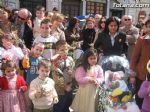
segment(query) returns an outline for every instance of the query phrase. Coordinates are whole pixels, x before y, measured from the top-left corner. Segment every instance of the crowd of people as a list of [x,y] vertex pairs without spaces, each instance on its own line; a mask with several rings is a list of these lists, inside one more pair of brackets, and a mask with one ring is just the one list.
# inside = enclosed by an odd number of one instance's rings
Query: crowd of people
[[[133,22],[133,17],[129,15],[125,15],[121,18],[115,17],[108,17],[97,14],[89,17],[85,19],[85,24],[81,26],[78,17],[70,18],[66,17],[57,10],[50,11],[46,11],[44,6],[37,6],[35,12],[36,16],[33,18],[31,12],[25,8],[9,10],[7,7],[0,7],[0,112],[98,112],[96,108],[98,104],[97,101],[99,100],[97,96],[99,87],[105,83],[105,71],[99,63],[105,58],[109,56],[119,56],[127,59],[130,64],[131,71],[127,80],[133,84],[126,86],[126,90],[130,90],[133,95],[130,96],[135,97],[136,106],[143,112],[150,112],[150,106],[149,108],[150,98],[150,47],[150,19],[148,19],[137,27]],[[113,80],[122,80],[121,76],[116,73]],[[123,89],[124,85],[121,88],[121,84],[126,83],[123,81],[119,81],[120,84],[119,88]],[[124,108],[124,112],[126,112],[126,108]]]

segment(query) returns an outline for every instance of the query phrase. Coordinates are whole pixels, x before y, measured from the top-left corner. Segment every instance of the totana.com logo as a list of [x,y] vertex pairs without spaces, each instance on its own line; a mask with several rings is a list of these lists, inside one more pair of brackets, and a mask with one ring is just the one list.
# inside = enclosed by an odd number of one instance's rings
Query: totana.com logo
[[150,4],[136,4],[138,3],[132,4],[125,4],[117,3],[113,3],[113,7],[118,8],[122,7],[123,8],[150,8]]

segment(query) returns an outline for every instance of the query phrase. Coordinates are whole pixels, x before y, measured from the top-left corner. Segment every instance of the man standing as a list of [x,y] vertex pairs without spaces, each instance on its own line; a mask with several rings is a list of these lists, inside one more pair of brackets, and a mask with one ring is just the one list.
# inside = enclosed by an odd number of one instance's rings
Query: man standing
[[30,49],[32,45],[33,39],[33,34],[32,29],[28,26],[27,21],[27,20],[29,16],[29,11],[27,9],[23,8],[18,11],[18,15],[15,21],[14,25],[17,29],[17,31],[19,38],[23,41],[26,46],[26,47]]
[[123,20],[124,18],[124,26],[121,27],[120,30],[121,31],[125,33],[127,38],[128,46],[127,58],[130,60],[134,47],[139,36],[139,32],[138,27],[137,29],[134,25],[133,27],[133,23],[132,16],[128,15],[124,16]]

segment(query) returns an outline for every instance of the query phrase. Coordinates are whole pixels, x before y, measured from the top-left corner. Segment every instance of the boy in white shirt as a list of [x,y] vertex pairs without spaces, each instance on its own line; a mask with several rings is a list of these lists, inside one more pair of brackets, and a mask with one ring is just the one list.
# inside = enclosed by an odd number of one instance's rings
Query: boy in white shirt
[[50,28],[52,24],[51,24],[49,19],[44,19],[41,23],[40,27],[41,33],[41,35],[40,36],[35,38],[34,43],[36,43],[40,42],[44,44],[45,45],[44,52],[42,56],[47,59],[51,59],[51,58],[55,53],[55,44],[58,40],[53,36],[50,35],[51,28]]
[[41,22],[45,17],[45,7],[41,6],[37,6],[36,9],[36,16],[33,22],[34,27],[33,28],[33,33],[35,38],[38,36],[40,36],[40,26]]
[[43,59],[43,61],[42,59],[38,66],[38,70],[39,76],[31,82],[29,92],[29,97],[32,101],[34,106],[34,108],[33,112],[52,112],[53,107],[53,103],[54,104],[58,103],[58,96],[54,87],[55,85],[54,81],[50,78],[49,78],[51,63],[47,59]]

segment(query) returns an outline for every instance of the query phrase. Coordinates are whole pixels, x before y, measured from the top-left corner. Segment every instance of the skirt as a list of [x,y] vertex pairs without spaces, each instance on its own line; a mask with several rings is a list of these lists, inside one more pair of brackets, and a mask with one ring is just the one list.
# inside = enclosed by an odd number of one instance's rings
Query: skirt
[[24,94],[23,92],[19,92],[18,90],[4,90],[0,91],[0,112],[27,112],[26,110],[26,106]]
[[89,84],[84,86],[79,86],[79,88],[77,92],[75,97],[71,106],[71,109],[73,109],[73,112],[93,112],[97,111],[95,109],[95,103],[97,99],[96,98],[97,94],[95,93],[97,93],[96,89],[97,91],[97,86],[93,84]]

